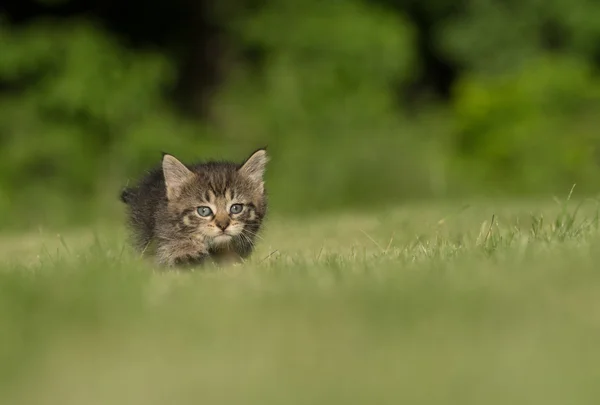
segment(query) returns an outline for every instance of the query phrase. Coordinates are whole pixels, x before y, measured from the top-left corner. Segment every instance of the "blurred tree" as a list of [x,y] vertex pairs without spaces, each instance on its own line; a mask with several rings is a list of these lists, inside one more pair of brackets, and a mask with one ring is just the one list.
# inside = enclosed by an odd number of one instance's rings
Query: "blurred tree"
[[[100,179],[141,168],[157,158],[158,151],[180,143],[191,144],[194,140],[191,130],[166,107],[162,99],[163,90],[173,82],[173,69],[165,58],[156,54],[131,53],[117,44],[112,38],[90,24],[73,20],[67,24],[44,20],[18,29],[13,29],[5,24],[0,24],[0,83],[4,83],[4,90],[0,94],[0,143],[4,156],[1,162],[0,180],[4,209],[29,210],[34,203],[33,195],[64,195],[74,199],[85,199],[97,193]],[[39,209],[35,212],[43,215],[44,209]],[[175,132],[178,136],[164,136]]]
[[471,178],[475,178],[497,190],[524,193],[546,190],[567,189],[577,182],[583,190],[596,191],[595,181],[600,175],[600,169],[597,157],[600,135],[597,130],[597,112],[600,107],[600,81],[594,74],[590,65],[582,60],[548,55],[521,65],[519,70],[501,77],[490,78],[475,76],[464,79],[458,87],[455,104],[456,130],[453,134],[456,143],[459,160]]
[[491,0],[474,0],[467,3],[463,13],[458,14],[444,24],[440,24],[438,32],[439,39],[447,53],[455,60],[470,69],[493,74],[520,68],[520,65],[538,57],[540,52],[551,51],[574,55],[585,58],[598,66],[598,59],[600,55],[600,3],[594,0],[552,0],[548,1],[530,0],[511,0],[502,2]]
[[46,214],[43,208],[30,209],[38,196],[93,202],[106,193],[108,179],[119,179],[156,162],[159,150],[168,150],[183,157],[208,156],[224,149],[243,157],[248,149],[267,142],[275,155],[269,174],[276,206],[300,210],[307,202],[321,207],[394,201],[490,184],[499,189],[520,192],[548,191],[577,181],[590,183],[599,175],[597,149],[598,68],[600,64],[600,4],[594,0],[468,0],[353,0],[349,1],[283,0],[175,0],[168,2],[153,0],[4,0],[0,6],[0,145],[7,154],[0,164],[0,209]]

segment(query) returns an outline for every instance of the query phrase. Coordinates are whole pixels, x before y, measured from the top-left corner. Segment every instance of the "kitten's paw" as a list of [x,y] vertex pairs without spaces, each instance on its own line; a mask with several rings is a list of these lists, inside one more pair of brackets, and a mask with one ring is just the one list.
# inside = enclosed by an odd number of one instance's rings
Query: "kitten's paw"
[[209,257],[209,255],[204,253],[199,254],[189,254],[177,257],[173,261],[173,266],[178,267],[194,267],[203,265]]

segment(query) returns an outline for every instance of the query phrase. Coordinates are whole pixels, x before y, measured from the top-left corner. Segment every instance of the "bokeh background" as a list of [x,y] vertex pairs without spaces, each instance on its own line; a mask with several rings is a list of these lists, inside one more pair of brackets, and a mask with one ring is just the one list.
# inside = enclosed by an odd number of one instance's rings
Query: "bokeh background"
[[119,189],[158,161],[163,150],[187,160],[202,158],[244,159],[254,149],[267,144],[273,159],[267,176],[274,211],[304,215],[308,212],[393,205],[409,200],[462,198],[470,196],[533,196],[566,195],[576,182],[578,193],[594,194],[600,184],[600,76],[600,2],[593,0],[218,0],[2,0],[0,12],[0,220],[3,229],[83,223],[117,214]]

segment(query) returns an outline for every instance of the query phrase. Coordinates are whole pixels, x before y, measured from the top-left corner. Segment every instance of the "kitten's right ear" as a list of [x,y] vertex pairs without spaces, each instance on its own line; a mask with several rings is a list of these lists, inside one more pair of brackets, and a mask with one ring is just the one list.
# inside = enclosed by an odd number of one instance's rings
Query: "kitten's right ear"
[[162,160],[162,166],[165,182],[167,199],[171,200],[178,197],[184,185],[194,179],[195,174],[186,167],[186,166],[173,156],[165,153]]
[[267,155],[266,148],[261,148],[253,153],[241,166],[238,170],[240,173],[256,183],[258,185],[260,192],[264,192],[264,177],[266,165],[269,160],[269,156]]

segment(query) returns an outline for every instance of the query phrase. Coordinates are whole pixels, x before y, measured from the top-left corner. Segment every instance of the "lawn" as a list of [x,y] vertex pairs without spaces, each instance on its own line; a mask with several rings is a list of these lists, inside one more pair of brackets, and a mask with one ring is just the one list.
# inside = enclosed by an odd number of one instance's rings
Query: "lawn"
[[242,265],[223,268],[210,267],[190,273],[160,272],[124,248],[124,229],[107,225],[57,232],[46,230],[0,236],[0,381],[1,405],[87,405],[230,404],[259,405],[326,404],[529,404],[597,404],[600,399],[600,239],[597,202],[550,202],[487,202],[408,205],[375,213],[360,210],[335,214],[317,214],[308,210],[304,218],[269,217],[254,257]]

